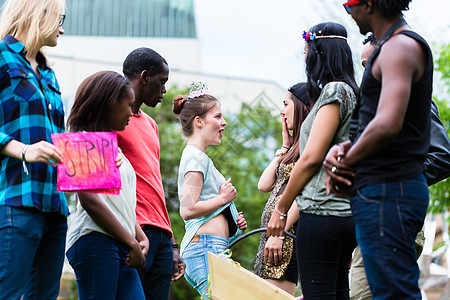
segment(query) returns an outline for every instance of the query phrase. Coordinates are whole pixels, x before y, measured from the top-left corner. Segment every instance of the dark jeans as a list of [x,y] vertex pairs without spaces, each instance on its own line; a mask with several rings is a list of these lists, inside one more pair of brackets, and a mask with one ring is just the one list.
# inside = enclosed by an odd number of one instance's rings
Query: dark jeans
[[146,225],[143,230],[150,242],[150,247],[146,259],[146,265],[144,270],[139,270],[139,273],[144,290],[146,299],[149,300],[167,300],[169,295],[169,291],[173,269],[173,252],[170,233],[160,228],[154,226]]
[[416,234],[421,230],[427,210],[429,199],[429,193],[425,178],[422,174],[412,179],[403,181],[369,185],[357,191],[356,195],[351,199],[352,210],[355,221],[357,239],[360,246],[367,277],[374,300],[383,299],[421,299],[421,293],[418,285],[419,271],[416,261],[416,252],[414,246]]
[[125,261],[129,250],[117,240],[102,233],[96,232],[92,232],[78,239],[70,248],[67,252],[67,257],[75,272],[77,284],[79,299],[113,299],[124,300],[145,299],[142,287],[138,275],[137,270],[126,265]]
[[43,213],[33,208],[0,206],[0,299],[14,300],[20,298],[23,293],[23,299],[56,299],[59,292],[59,286],[64,258],[64,252],[67,227],[66,217],[57,213]]
[[349,299],[349,269],[353,250],[356,246],[353,217],[347,217],[323,216],[304,213],[300,213],[299,223],[297,230],[297,255],[302,291],[306,300],[313,299]]

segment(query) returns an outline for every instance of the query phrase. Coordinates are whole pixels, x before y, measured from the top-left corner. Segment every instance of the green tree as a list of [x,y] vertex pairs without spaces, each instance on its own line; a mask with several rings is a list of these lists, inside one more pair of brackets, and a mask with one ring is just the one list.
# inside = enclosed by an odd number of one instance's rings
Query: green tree
[[[448,133],[450,133],[450,109],[448,96],[448,92],[450,88],[450,44],[442,46],[441,50],[435,62],[435,70],[440,73],[441,77],[439,81],[446,97],[445,96],[441,99],[434,98],[438,105],[440,118]],[[449,178],[436,184],[430,187],[430,194],[431,204],[429,208],[430,211],[436,213],[442,212],[446,210],[450,207],[450,180]]]
[[[237,190],[237,196],[235,203],[239,211],[243,211],[248,224],[248,231],[260,227],[260,217],[268,196],[257,189],[257,183],[262,172],[272,158],[274,150],[281,145],[281,128],[279,120],[272,112],[261,104],[252,107],[244,103],[238,114],[225,115],[228,124],[225,129],[221,145],[209,147],[207,153],[217,168],[226,178],[230,177]],[[184,235],[184,223],[179,213],[179,204],[177,186],[178,167],[181,154],[186,142],[181,133],[181,127],[172,111],[173,100],[177,95],[187,93],[187,88],[172,87],[165,96],[161,104],[155,108],[141,107],[157,122],[160,137],[161,157],[161,169],[167,205],[175,238],[179,243]],[[259,240],[259,236],[255,235],[237,244],[233,249],[233,258],[251,271]],[[171,285],[170,299],[197,299],[198,295],[184,278]]]

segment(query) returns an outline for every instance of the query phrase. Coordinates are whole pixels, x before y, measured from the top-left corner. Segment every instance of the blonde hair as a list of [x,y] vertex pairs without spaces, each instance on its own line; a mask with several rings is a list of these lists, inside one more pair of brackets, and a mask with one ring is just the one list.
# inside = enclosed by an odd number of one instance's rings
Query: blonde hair
[[44,44],[45,40],[53,34],[57,28],[62,14],[64,14],[66,4],[65,0],[7,0],[4,5],[0,17],[0,38],[4,39],[6,35],[10,35],[16,38],[20,37],[27,51],[34,52],[39,51]]

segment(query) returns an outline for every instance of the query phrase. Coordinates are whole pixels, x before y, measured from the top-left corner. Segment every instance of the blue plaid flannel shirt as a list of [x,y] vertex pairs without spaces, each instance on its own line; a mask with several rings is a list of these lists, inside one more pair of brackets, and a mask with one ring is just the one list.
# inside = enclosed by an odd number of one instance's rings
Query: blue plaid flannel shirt
[[[44,140],[52,143],[51,134],[64,132],[64,111],[58,84],[54,72],[46,63],[45,57],[39,53],[37,57],[40,78],[38,78],[25,56],[24,45],[8,34],[0,43],[0,150],[12,139],[28,144],[32,144]],[[21,160],[0,154],[0,205],[4,205],[16,207],[33,207],[43,212],[55,212],[68,216],[67,202],[64,193],[57,192],[57,172],[56,168],[44,163],[27,163],[28,175],[23,169]]]

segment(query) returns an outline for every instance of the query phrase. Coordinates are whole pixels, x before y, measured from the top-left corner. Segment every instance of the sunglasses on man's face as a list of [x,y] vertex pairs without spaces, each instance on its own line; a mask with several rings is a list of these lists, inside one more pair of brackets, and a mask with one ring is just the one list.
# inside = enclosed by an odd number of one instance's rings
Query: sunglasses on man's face
[[343,5],[345,9],[348,14],[351,14],[351,6],[357,5],[362,3],[358,0],[351,0],[353,1],[349,1],[343,4]]
[[[355,5],[361,4],[364,3],[359,0],[351,0],[353,1],[349,1],[343,4],[343,5],[345,9],[348,14],[351,14],[351,7]],[[376,2],[376,0],[372,1],[375,2]]]

